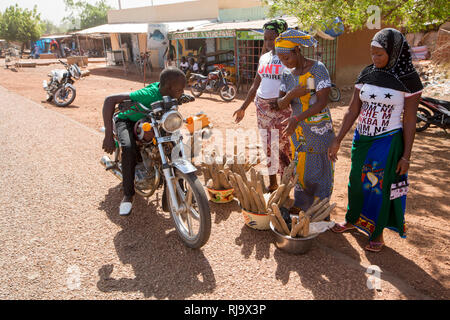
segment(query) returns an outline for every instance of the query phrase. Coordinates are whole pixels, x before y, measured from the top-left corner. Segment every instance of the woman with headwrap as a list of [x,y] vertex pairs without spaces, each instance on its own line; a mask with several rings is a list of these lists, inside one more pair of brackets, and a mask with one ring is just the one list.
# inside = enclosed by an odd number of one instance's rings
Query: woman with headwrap
[[295,30],[290,30],[280,35],[275,42],[276,51],[280,59],[287,68],[282,77],[278,105],[283,111],[291,105],[292,115],[286,120],[287,126],[283,133],[285,137],[290,137],[293,160],[297,162],[296,172],[299,176],[299,180],[294,189],[294,206],[290,209],[293,214],[301,210],[306,211],[316,198],[322,199],[330,197],[333,189],[334,173],[333,163],[328,158],[327,151],[334,137],[331,115],[327,105],[331,82],[327,68],[322,62],[306,58],[302,54],[300,46],[309,47],[316,46],[317,42],[313,37],[303,32]]
[[384,245],[383,230],[387,228],[394,230],[402,237],[406,236],[404,212],[405,214],[406,188],[400,188],[407,183],[407,172],[409,168],[412,147],[415,135],[416,114],[423,86],[412,62],[409,46],[404,37],[398,30],[387,28],[378,32],[372,40],[370,50],[373,64],[363,69],[356,82],[353,97],[338,134],[329,150],[329,156],[333,161],[337,160],[337,155],[341,142],[354,123],[358,119],[357,126],[354,134],[351,159],[352,163],[348,188],[348,205],[345,224],[337,224],[332,230],[338,233],[357,228],[369,234],[369,243],[364,249],[378,253]]
[[[267,164],[270,183],[268,189],[271,191],[276,190],[278,186],[276,174],[278,173],[282,174],[285,168],[289,163],[289,144],[283,139],[281,139],[282,123],[290,114],[289,110],[279,110],[276,101],[277,101],[282,73],[286,67],[280,61],[274,50],[274,42],[277,36],[288,28],[287,22],[281,19],[270,21],[263,26],[264,34],[264,51],[268,51],[261,56],[259,61],[258,70],[251,87],[244,102],[240,108],[234,112],[235,120],[237,124],[244,118],[246,109],[253,100],[256,106],[258,126],[264,150],[268,159]],[[273,145],[272,142],[272,133],[275,133]],[[276,134],[278,131],[278,139]]]

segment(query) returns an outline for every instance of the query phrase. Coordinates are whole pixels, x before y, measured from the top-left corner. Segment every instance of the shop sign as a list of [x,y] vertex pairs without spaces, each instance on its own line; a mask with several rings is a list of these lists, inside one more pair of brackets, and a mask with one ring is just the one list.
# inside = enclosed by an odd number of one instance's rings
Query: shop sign
[[264,40],[264,34],[262,29],[260,30],[253,30],[237,31],[236,34],[237,40]]
[[205,31],[191,32],[170,34],[169,37],[171,39],[189,39],[208,38],[216,38],[235,37],[236,35],[236,31],[234,30],[215,30],[213,31]]
[[167,47],[168,45],[168,40],[167,36],[168,32],[168,28],[167,25],[163,24],[149,24],[148,26],[147,39],[147,49],[150,50],[156,50]]

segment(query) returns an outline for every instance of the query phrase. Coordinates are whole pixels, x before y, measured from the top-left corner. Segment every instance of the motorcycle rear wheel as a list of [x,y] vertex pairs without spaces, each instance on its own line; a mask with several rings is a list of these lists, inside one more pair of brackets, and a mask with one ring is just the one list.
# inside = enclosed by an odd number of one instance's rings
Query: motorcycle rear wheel
[[195,84],[191,85],[190,90],[193,96],[196,97],[200,97],[202,95],[203,91],[201,88],[201,86],[197,83],[193,83]]
[[226,85],[228,86],[224,86],[220,88],[219,94],[221,98],[225,101],[231,101],[235,98],[237,93],[237,89],[235,85],[230,83]]
[[416,128],[416,132],[421,132],[426,130],[430,125],[430,123],[419,118],[419,116],[421,116],[428,119],[431,117],[431,113],[426,109],[421,107],[418,107],[417,113]]
[[329,88],[331,89],[329,95],[329,99],[333,102],[338,102],[341,98],[341,94],[340,89],[334,86],[334,87]]
[[180,205],[185,206],[185,210],[178,214],[172,207],[171,201],[169,200],[170,211],[175,223],[175,226],[178,234],[186,245],[191,248],[197,249],[205,245],[209,239],[211,231],[211,217],[209,205],[203,186],[195,173],[184,174],[176,169],[174,182],[177,194],[177,199]]
[[57,106],[61,107],[65,107],[71,104],[74,100],[76,96],[76,90],[71,87],[64,89],[64,87],[59,87],[61,88],[58,88],[54,95],[54,101]]

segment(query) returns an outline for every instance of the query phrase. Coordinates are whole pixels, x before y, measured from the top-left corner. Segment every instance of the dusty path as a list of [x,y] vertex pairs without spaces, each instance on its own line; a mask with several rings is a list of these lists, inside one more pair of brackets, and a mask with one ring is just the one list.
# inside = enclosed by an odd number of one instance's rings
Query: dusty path
[[[303,256],[291,256],[275,248],[270,232],[259,232],[245,227],[236,202],[220,206],[211,204],[213,225],[211,239],[201,251],[188,250],[178,239],[170,217],[158,208],[159,192],[147,202],[138,197],[134,214],[128,218],[118,217],[117,208],[121,197],[118,181],[97,163],[103,153],[100,148],[102,137],[99,133],[101,102],[106,94],[137,89],[141,83],[93,74],[76,85],[80,92],[73,109],[60,109],[41,102],[43,95],[40,86],[43,70],[39,75],[35,69],[16,73],[0,70],[0,92],[1,106],[0,133],[5,141],[0,156],[0,231],[0,299],[7,299],[322,299],[448,299],[450,279],[448,250],[449,240],[448,160],[448,141],[440,131],[432,130],[417,137],[414,149],[415,160],[411,169],[411,195],[407,204],[408,238],[402,241],[394,232],[386,232],[387,247],[379,255],[365,252],[366,237],[359,232],[342,235],[327,233],[320,236],[310,252]],[[184,107],[187,113],[205,110],[218,128],[238,127],[231,120],[231,114],[241,101],[227,104],[208,96]],[[342,222],[345,213],[350,139],[349,135],[336,168],[336,185],[332,200],[339,204],[333,218]],[[365,269],[370,265],[378,265],[382,271],[382,291],[369,290],[366,285],[368,275]],[[341,121],[344,108],[335,106],[332,111],[336,124]],[[255,112],[250,109],[243,126],[255,126]],[[25,99],[12,91],[18,92],[31,100]],[[82,101],[96,101],[90,104]]]

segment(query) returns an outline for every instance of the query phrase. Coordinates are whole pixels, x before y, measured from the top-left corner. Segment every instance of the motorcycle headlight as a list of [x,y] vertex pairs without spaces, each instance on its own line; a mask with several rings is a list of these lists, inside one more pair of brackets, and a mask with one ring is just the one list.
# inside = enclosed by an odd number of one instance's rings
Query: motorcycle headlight
[[175,111],[170,111],[163,115],[161,122],[163,129],[167,132],[172,133],[176,131],[182,127],[183,123],[183,118],[181,114],[179,112]]

